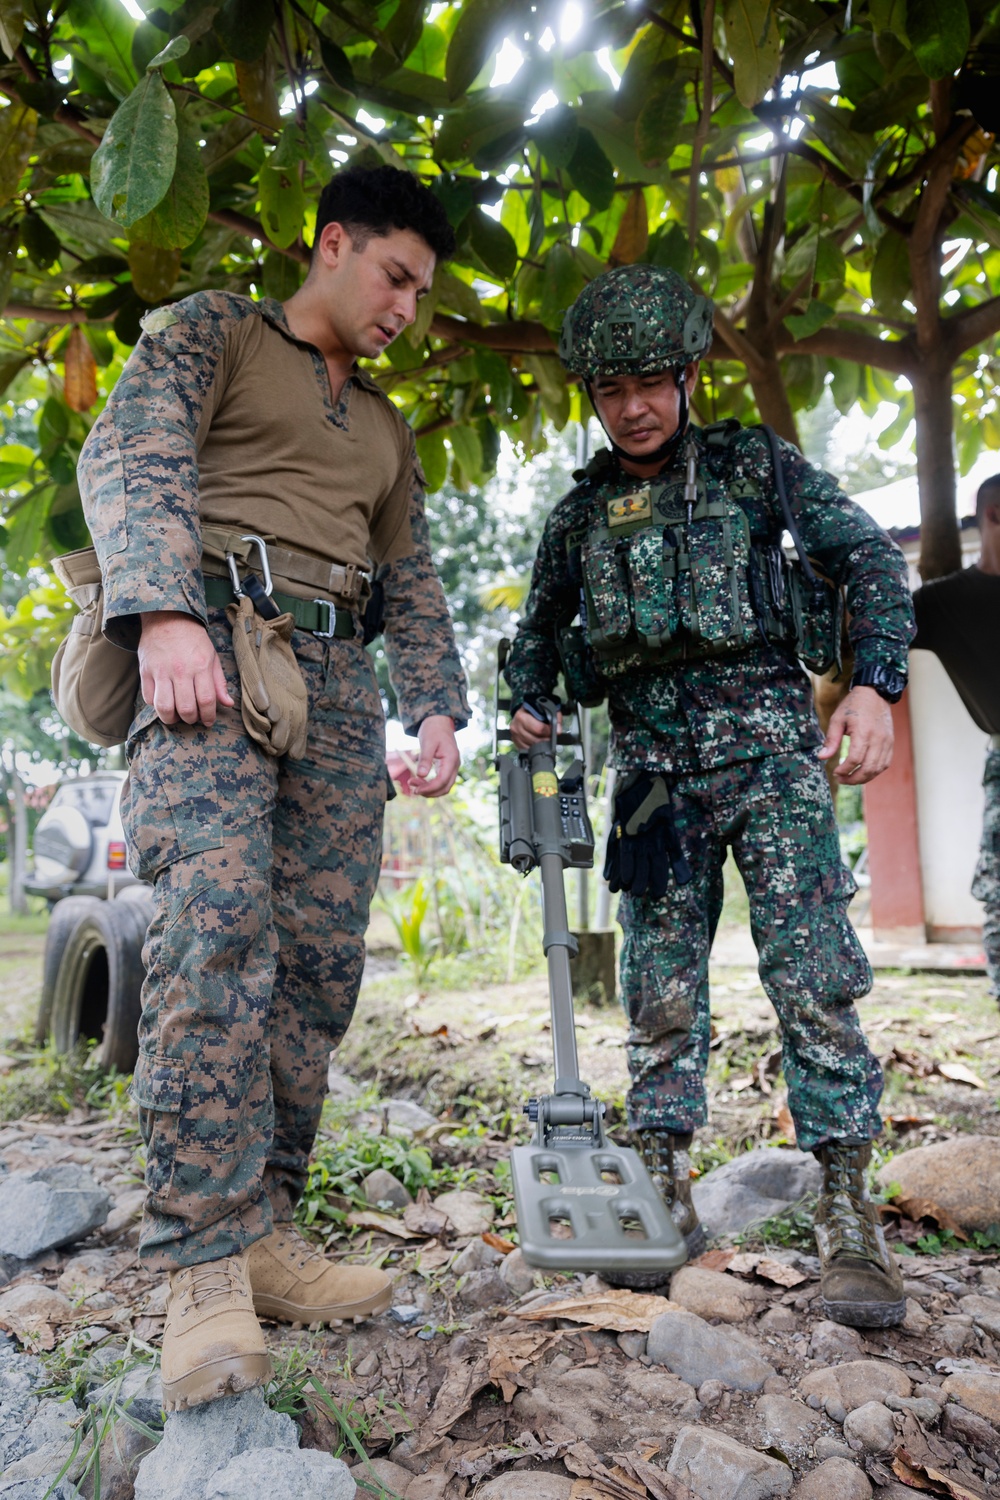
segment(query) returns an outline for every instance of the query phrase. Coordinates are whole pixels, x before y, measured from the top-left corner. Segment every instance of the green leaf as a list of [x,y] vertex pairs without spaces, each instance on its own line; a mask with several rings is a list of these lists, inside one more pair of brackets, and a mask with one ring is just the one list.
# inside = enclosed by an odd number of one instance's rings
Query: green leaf
[[820,329],[835,315],[836,309],[819,299],[815,299],[810,302],[805,314],[787,316],[784,323],[797,341],[806,337]]
[[690,249],[687,236],[681,224],[675,221],[671,223],[651,240],[647,255],[651,264],[668,269],[673,269],[683,276],[687,275],[690,265]]
[[296,240],[303,226],[306,203],[305,195],[297,170],[287,171],[265,165],[260,170],[258,180],[262,223],[269,238],[278,248],[286,248]]
[[443,434],[439,431],[417,438],[416,445],[418,458],[426,480],[427,491],[435,491],[441,488],[447,478],[448,459]]
[[135,22],[130,19],[119,0],[70,0],[67,10],[67,15],[82,38],[100,58],[107,60],[123,87],[121,92],[125,94],[135,81],[131,55]]
[[615,103],[615,111],[621,118],[634,120],[645,101],[666,82],[676,69],[676,58],[680,45],[679,38],[655,25],[649,25],[638,39],[622,76]]
[[62,247],[57,236],[41,216],[35,212],[27,213],[21,223],[21,241],[33,264],[43,271],[50,269],[59,258]]
[[675,148],[686,110],[687,101],[682,81],[663,86],[646,99],[637,116],[635,126],[635,142],[637,153],[645,166],[658,166],[667,161]]
[[165,248],[132,240],[129,251],[129,262],[133,287],[136,293],[147,302],[156,303],[167,297],[175,283],[181,267],[181,249]]
[[835,66],[841,95],[855,105],[872,93],[882,88],[885,82],[885,71],[867,37],[864,46],[837,58]]
[[467,160],[476,154],[481,148],[523,126],[524,106],[514,101],[491,98],[470,105],[446,115],[436,136],[435,155],[441,162]]
[[55,491],[50,488],[43,491],[34,498],[31,503],[24,505],[6,520],[7,536],[4,558],[5,566],[17,576],[23,577],[38,557],[48,510]]
[[906,317],[906,311],[902,305],[904,299],[909,297],[911,289],[911,277],[907,241],[895,231],[888,231],[881,238],[876,249],[871,274],[871,289],[872,299],[881,314],[890,318]]
[[298,263],[289,257],[276,251],[268,251],[263,258],[261,282],[264,295],[283,302],[291,297],[300,286],[302,269]]
[[319,44],[323,66],[333,82],[350,93],[355,93],[356,83],[350,60],[342,48],[320,33]]
[[146,75],[114,114],[92,159],[91,184],[95,202],[103,214],[129,228],[153,209],[165,195],[173,177],[177,158],[178,130],[174,102],[158,71]]
[[465,0],[461,8],[458,21],[449,43],[445,66],[445,77],[450,97],[455,100],[467,91],[491,56],[499,39],[498,32],[511,24],[514,8],[509,0]]
[[455,275],[441,268],[440,263],[435,269],[433,286],[438,305],[450,309],[470,321],[483,322],[483,310],[476,292],[472,286]]
[[559,168],[568,166],[578,143],[579,124],[576,112],[566,105],[561,105],[545,112],[534,126],[530,127],[528,133],[550,165]]
[[[30,360],[30,355],[15,355],[0,359],[0,397],[4,394],[15,378]],[[0,483],[10,482],[0,478]]]
[[560,327],[564,313],[575,300],[586,283],[586,279],[578,263],[571,246],[565,243],[556,243],[546,257],[543,272],[543,286],[541,312],[541,320],[549,327]]
[[517,248],[512,236],[503,225],[476,206],[470,213],[469,217],[471,246],[487,269],[505,281],[512,276],[517,264]]
[[34,147],[38,118],[35,110],[21,105],[11,104],[0,112],[0,205],[9,201],[16,192]]
[[170,63],[188,54],[191,49],[191,42],[189,37],[185,35],[179,35],[170,40],[161,50],[152,57],[146,65],[146,71],[150,72],[161,70]]
[[781,43],[777,19],[768,0],[725,0],[724,21],[728,50],[734,62],[735,91],[740,102],[746,108],[751,108],[762,100],[774,82],[779,67]]
[[38,425],[38,433],[41,446],[50,448],[66,439],[69,433],[69,414],[65,405],[54,397],[50,396],[44,403]]
[[912,49],[923,71],[932,79],[941,79],[951,74],[961,66],[970,44],[970,20],[966,0],[906,0],[906,27]]
[[138,342],[142,333],[141,318],[149,309],[149,305],[129,287],[124,289],[127,294],[119,307],[112,324],[115,335],[124,344],[132,346]]
[[614,195],[615,185],[614,169],[607,157],[589,130],[581,126],[577,146],[567,168],[571,181],[593,207],[600,211],[609,207]]
[[163,249],[185,248],[197,238],[205,224],[209,207],[209,185],[199,145],[183,112],[178,122],[178,137],[176,163],[173,176],[166,192],[158,204],[131,227],[131,239]]
[[[275,19],[273,0],[226,0],[214,18],[213,27],[217,36],[230,57],[240,62],[255,62],[264,54]],[[323,51],[324,66],[328,66]]]
[[495,351],[478,347],[474,352],[476,370],[480,380],[489,388],[491,409],[505,416],[511,402],[513,378],[507,361]]
[[382,32],[384,47],[399,64],[408,58],[420,37],[426,0],[399,0],[396,10]]
[[473,481],[481,474],[483,458],[479,435],[475,428],[468,425],[456,425],[448,430],[448,439],[456,459],[469,480]]
[[12,59],[23,34],[24,18],[24,9],[22,0],[0,0],[0,45],[7,57]]
[[495,473],[500,451],[500,438],[496,427],[490,417],[485,415],[477,419],[475,428],[479,437],[482,454],[482,462],[481,473],[485,479]]
[[910,45],[907,33],[907,22],[908,0],[869,0],[869,12],[876,34],[887,32],[896,37],[906,46]]
[[812,117],[812,130],[821,142],[856,181],[863,182],[874,147],[874,142],[853,129],[852,110],[835,107],[811,90],[807,90],[808,99],[807,107]]
[[569,419],[569,395],[564,367],[558,357],[546,355],[529,355],[522,358],[523,365],[535,378],[544,410],[560,431]]

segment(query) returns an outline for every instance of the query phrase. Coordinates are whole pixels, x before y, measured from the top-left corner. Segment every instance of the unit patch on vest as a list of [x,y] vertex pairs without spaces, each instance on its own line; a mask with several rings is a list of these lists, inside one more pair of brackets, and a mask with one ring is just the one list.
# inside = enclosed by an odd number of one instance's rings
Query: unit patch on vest
[[652,507],[651,488],[647,485],[640,489],[611,499],[607,504],[608,524],[610,528],[633,522],[652,519]]

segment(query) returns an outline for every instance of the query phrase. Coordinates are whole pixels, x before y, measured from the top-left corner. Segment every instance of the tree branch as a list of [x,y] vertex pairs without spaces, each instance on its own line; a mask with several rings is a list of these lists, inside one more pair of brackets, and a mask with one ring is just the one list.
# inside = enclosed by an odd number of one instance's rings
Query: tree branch
[[[759,372],[762,367],[762,362],[756,350],[743,333],[738,330],[726,314],[716,307],[714,314],[714,326],[717,334],[732,356],[742,361],[751,373]],[[710,351],[709,358],[714,357],[714,351]]]
[[441,313],[435,313],[429,329],[434,336],[448,339],[466,346],[476,345],[492,349],[505,354],[528,353],[556,353],[556,345],[552,335],[542,324],[528,320],[513,322],[478,324]]
[[22,319],[51,324],[93,324],[111,321],[116,314],[109,314],[102,318],[96,318],[89,315],[86,308],[41,306],[8,302],[0,314],[1,319]]
[[835,326],[829,326],[798,341],[783,327],[777,330],[776,339],[779,352],[809,353],[829,357],[845,359],[855,363],[872,366],[899,375],[911,376],[919,361],[912,336],[897,340],[882,340],[870,335]]
[[942,320],[944,336],[953,363],[964,353],[1000,331],[1000,296],[995,296],[974,307],[965,309]]
[[701,160],[710,127],[713,101],[712,70],[714,55],[713,39],[714,35],[715,0],[706,0],[703,22],[702,51],[702,74],[701,78],[702,94],[701,109],[693,141],[689,185],[688,214],[688,242],[693,250],[697,237]]
[[[853,197],[859,204],[863,204],[863,193],[861,187],[848,176],[838,164],[805,141],[799,139],[789,143],[789,151],[808,161],[820,169],[832,183]],[[876,204],[875,210],[880,220],[906,237],[910,234],[910,226],[888,210]]]
[[208,218],[212,221],[237,232],[246,237],[259,240],[265,246],[301,264],[309,265],[311,257],[308,249],[296,242],[286,247],[280,247],[271,241],[260,223],[251,217],[230,209],[209,210]]

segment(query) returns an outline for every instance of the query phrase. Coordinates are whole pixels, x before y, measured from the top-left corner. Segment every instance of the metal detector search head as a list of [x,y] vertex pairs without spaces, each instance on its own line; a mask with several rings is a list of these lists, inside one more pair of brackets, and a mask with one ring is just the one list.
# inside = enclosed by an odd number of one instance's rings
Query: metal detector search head
[[[562,873],[566,867],[585,868],[593,865],[594,839],[586,808],[585,773],[578,711],[575,732],[557,732],[558,703],[542,698],[531,705],[550,722],[551,734],[527,751],[496,755],[500,777],[500,856],[523,876],[540,867],[543,911],[543,946],[548,962],[555,1077],[553,1093],[527,1102],[525,1111],[536,1126],[532,1145],[512,1148],[512,1181],[522,1254],[529,1264],[545,1270],[662,1272],[664,1280],[687,1259],[684,1241],[636,1151],[607,1142],[603,1124],[604,1107],[579,1078],[569,958],[579,949],[569,927]],[[500,642],[495,701],[494,748],[511,739],[509,727],[500,728],[500,713],[511,705],[502,695],[501,677],[510,643]],[[557,749],[566,744],[580,751],[562,779],[556,773]]]

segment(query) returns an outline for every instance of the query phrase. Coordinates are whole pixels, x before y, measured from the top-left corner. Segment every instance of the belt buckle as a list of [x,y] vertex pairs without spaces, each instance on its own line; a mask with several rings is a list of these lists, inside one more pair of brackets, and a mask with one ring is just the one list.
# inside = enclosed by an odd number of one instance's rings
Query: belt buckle
[[327,640],[334,638],[336,625],[336,607],[334,603],[326,599],[316,598],[312,602],[320,608],[326,608],[328,613],[326,630],[316,629],[309,633],[320,639]]

